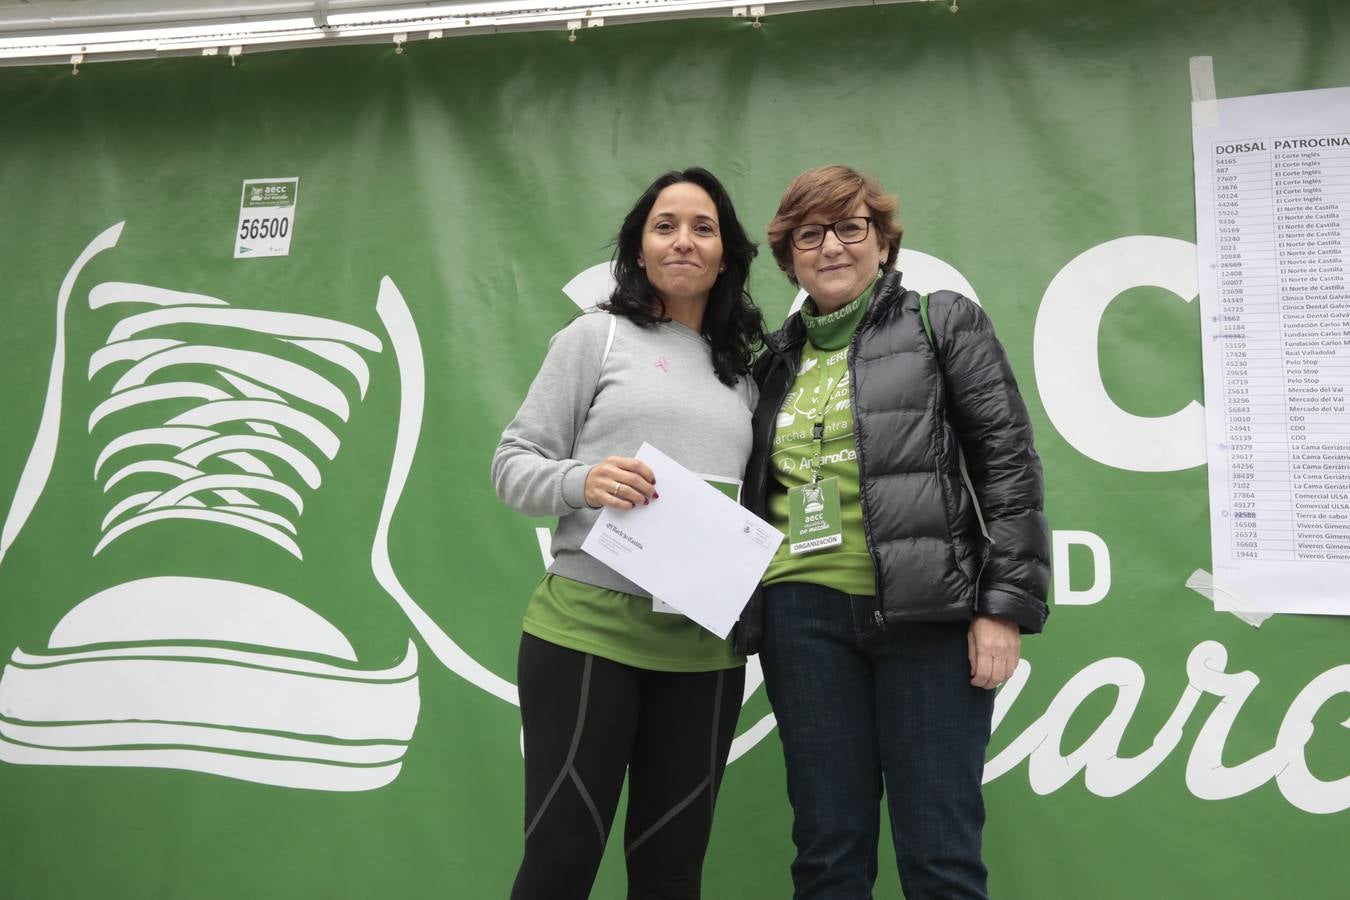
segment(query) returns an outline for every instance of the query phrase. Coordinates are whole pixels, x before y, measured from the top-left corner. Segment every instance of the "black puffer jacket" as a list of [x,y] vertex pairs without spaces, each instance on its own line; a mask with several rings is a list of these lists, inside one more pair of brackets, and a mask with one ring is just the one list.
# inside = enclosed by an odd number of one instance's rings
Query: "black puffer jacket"
[[[876,568],[876,613],[884,623],[965,620],[977,612],[1008,617],[1027,633],[1040,632],[1048,615],[1049,535],[1043,511],[1043,480],[1029,417],[1005,354],[984,311],[971,300],[953,292],[934,292],[929,298],[930,343],[922,322],[919,294],[902,288],[900,273],[889,272],[879,282],[872,304],[850,343],[848,359],[865,536]],[[775,419],[793,382],[806,330],[795,314],[767,340],[768,349],[754,367],[760,394],[753,425],[755,442],[747,472],[744,501],[757,515],[766,516],[769,456]],[[757,651],[762,632],[762,592],[757,592],[745,609],[735,634],[741,652]],[[960,472],[961,453],[980,507],[978,513]],[[983,537],[977,515],[982,517],[990,540]]]

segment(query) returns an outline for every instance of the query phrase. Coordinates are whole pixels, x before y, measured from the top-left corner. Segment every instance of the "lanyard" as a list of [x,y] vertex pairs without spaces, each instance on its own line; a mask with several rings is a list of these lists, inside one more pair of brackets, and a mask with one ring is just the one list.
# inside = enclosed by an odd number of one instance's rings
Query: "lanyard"
[[[812,484],[819,483],[822,479],[820,471],[825,426],[824,421],[830,403],[844,380],[845,376],[841,375],[818,408],[818,415],[812,430],[813,447],[812,478]],[[827,369],[826,360],[829,355],[821,355],[819,365],[819,376],[816,391],[817,396],[823,393],[827,380]],[[847,364],[843,374],[847,376]]]

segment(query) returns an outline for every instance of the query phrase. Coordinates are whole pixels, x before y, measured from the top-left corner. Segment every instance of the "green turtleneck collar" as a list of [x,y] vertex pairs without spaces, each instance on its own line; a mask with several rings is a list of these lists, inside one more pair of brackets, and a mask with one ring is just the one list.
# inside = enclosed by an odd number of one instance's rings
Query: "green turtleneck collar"
[[814,300],[808,297],[799,312],[810,343],[820,350],[837,350],[847,345],[867,310],[876,284],[876,280],[851,302],[827,314],[819,315]]

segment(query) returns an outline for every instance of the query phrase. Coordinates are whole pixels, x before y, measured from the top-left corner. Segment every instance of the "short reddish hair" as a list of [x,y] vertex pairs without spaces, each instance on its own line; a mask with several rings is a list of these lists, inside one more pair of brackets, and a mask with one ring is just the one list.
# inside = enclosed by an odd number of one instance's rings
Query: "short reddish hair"
[[895,195],[888,194],[874,176],[843,165],[828,165],[804,171],[790,184],[781,201],[777,212],[767,229],[770,248],[777,263],[793,284],[798,284],[794,273],[790,233],[793,228],[808,221],[835,221],[849,216],[860,200],[866,203],[871,215],[873,228],[885,237],[888,245],[884,267],[890,270],[897,257],[903,230],[896,216],[899,201]]

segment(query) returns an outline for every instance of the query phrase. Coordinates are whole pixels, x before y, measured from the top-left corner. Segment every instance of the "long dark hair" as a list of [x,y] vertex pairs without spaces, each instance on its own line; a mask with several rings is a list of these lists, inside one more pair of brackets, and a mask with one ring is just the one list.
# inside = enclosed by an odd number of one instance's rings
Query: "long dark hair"
[[616,286],[609,299],[599,307],[626,318],[643,327],[668,320],[664,303],[650,282],[644,269],[637,265],[646,220],[659,194],[668,186],[689,182],[705,190],[715,205],[722,242],[722,263],[726,266],[712,286],[702,321],[702,334],[710,344],[715,373],[721,382],[733,387],[738,377],[748,372],[755,352],[763,337],[763,319],[747,288],[750,266],[758,251],[740,223],[729,195],[718,179],[704,168],[696,167],[665,173],[652,182],[625,217],[614,242],[613,267]]

